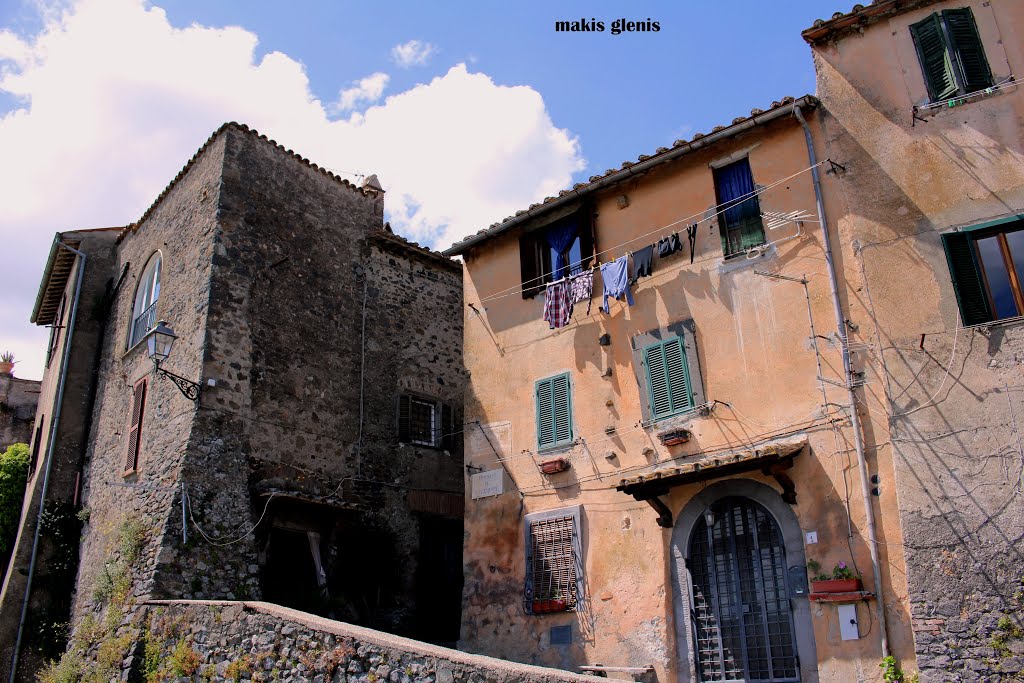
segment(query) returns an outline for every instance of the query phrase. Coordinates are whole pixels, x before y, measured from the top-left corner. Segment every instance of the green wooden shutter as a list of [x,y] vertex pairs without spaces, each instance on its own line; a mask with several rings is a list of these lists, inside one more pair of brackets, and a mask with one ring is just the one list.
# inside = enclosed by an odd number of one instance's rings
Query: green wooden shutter
[[964,81],[963,86],[966,93],[982,90],[992,85],[991,73],[972,12],[970,8],[944,10],[941,15],[946,24],[948,38],[952,47],[952,52]]
[[930,99],[934,101],[944,99],[956,94],[958,89],[939,14],[937,13],[910,27],[922,68]]
[[974,248],[973,242],[965,232],[955,232],[942,235],[944,248],[961,314],[962,324],[966,326],[988,322],[994,319],[989,302]]
[[571,393],[568,373],[558,376],[541,380],[536,383],[537,428],[538,448],[541,449],[571,443],[573,439],[571,408]]
[[644,354],[652,416],[656,420],[682,412],[693,407],[693,402],[686,357],[679,337],[647,347]]

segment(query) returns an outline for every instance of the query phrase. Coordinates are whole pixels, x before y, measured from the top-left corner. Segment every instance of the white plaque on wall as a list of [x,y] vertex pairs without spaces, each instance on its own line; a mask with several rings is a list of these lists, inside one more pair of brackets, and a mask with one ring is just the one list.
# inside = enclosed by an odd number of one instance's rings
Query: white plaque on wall
[[472,499],[476,499],[499,495],[504,492],[504,470],[499,468],[494,470],[486,471],[471,475],[471,481]]

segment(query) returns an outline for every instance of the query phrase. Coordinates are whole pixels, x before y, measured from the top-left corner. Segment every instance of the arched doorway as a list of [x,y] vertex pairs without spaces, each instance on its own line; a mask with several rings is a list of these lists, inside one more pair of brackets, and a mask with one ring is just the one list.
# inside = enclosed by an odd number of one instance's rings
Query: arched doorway
[[778,525],[764,507],[745,497],[727,497],[709,506],[694,526],[689,543],[689,564],[692,586],[692,611],[698,678],[702,681],[735,681],[775,683],[799,681],[793,622],[786,582],[785,550]]
[[713,483],[693,497],[680,512],[673,532],[672,545],[677,651],[680,658],[679,681],[742,681],[746,683],[818,683],[817,658],[810,611],[802,581],[789,579],[806,576],[802,531],[793,510],[772,487],[752,480],[734,479]]

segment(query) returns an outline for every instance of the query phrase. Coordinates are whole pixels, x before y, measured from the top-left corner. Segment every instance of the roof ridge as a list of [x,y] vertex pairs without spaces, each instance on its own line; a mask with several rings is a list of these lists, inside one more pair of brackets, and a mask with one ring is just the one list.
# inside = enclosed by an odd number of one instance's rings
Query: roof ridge
[[302,156],[251,127],[245,124],[232,121],[224,123],[216,129],[198,149],[143,213],[139,219],[125,226],[118,237],[116,242],[120,243],[128,234],[136,232],[144,221],[153,213],[163,200],[192,167],[200,157],[225,130],[232,128],[249,135],[278,149],[316,171],[327,176],[340,184],[364,196],[375,194],[372,190],[367,190],[358,186],[344,178]]

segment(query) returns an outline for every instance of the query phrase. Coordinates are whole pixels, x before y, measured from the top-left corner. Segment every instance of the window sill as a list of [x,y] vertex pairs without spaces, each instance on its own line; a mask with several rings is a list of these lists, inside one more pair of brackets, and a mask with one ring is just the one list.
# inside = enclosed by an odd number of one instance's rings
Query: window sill
[[1024,316],[1013,316],[1015,317],[1010,317],[967,326],[963,326],[963,329],[972,329],[987,328],[1001,326],[1007,326],[1024,323]]
[[695,419],[707,417],[710,413],[702,406],[698,406],[687,411],[653,421],[648,426],[659,439],[664,435],[678,431],[689,426]]
[[726,273],[757,265],[767,259],[776,256],[777,252],[776,245],[772,242],[766,242],[758,246],[752,247],[744,252],[729,255],[724,257],[720,263],[718,269],[719,273]]
[[537,452],[537,457],[542,457],[546,459],[551,457],[551,456],[571,451],[576,444],[575,439],[574,441],[542,447],[544,448],[538,447]]

